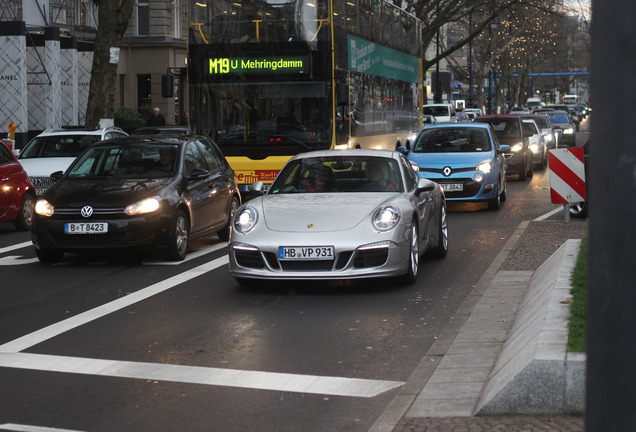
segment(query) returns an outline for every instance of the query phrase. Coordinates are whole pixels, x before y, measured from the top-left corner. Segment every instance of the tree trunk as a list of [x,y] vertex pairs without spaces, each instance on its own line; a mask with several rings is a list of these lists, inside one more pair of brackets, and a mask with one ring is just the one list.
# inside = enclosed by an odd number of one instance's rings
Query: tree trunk
[[95,129],[99,127],[100,118],[114,118],[115,88],[117,72],[117,63],[111,63],[111,48],[119,48],[122,37],[126,30],[134,5],[134,0],[99,0],[99,22],[95,42],[88,103],[86,117],[86,128]]

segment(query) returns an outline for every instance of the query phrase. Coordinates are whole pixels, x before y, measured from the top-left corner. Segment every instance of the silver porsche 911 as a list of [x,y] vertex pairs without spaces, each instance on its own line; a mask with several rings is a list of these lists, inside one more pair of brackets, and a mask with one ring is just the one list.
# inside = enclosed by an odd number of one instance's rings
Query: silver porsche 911
[[[308,152],[293,157],[283,168],[267,193],[247,202],[235,212],[230,242],[229,265],[231,275],[240,283],[249,283],[259,279],[347,279],[377,277],[397,277],[406,283],[415,283],[418,273],[420,256],[426,252],[432,257],[443,258],[448,251],[448,234],[445,195],[437,183],[417,176],[407,159],[400,152],[356,149]],[[252,191],[262,191],[262,184],[256,183]]]

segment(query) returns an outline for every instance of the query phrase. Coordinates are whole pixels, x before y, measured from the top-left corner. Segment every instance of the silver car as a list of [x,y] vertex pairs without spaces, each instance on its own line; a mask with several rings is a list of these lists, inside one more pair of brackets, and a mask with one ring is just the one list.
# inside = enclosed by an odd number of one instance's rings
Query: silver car
[[[426,251],[432,257],[443,258],[449,249],[445,194],[437,183],[417,176],[411,165],[401,153],[392,151],[355,149],[309,152],[294,156],[283,168],[267,193],[247,202],[235,212],[230,240],[229,267],[231,275],[240,283],[250,283],[259,279],[348,279],[378,277],[397,277],[407,284],[417,280],[420,256]],[[262,183],[253,185],[253,191],[261,191]]]

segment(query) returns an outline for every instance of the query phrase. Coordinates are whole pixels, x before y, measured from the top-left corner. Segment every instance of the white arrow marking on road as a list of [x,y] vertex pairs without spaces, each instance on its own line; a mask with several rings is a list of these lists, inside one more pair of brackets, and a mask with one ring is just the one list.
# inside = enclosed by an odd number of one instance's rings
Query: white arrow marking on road
[[25,242],[6,247],[2,248],[0,248],[0,254],[18,249],[24,248],[30,246],[34,244],[30,241],[26,242]]
[[80,431],[72,430],[46,427],[26,425],[15,424],[9,423],[0,424],[0,430],[4,430],[20,432],[82,432]]
[[370,398],[404,385],[404,382],[336,377],[238,370],[190,366],[68,357],[26,353],[0,353],[0,367],[4,367],[55,372],[173,382],[218,386],[339,396]]
[[24,258],[21,256],[8,256],[0,258],[0,266],[8,266],[19,265],[30,264],[38,262],[38,258]]

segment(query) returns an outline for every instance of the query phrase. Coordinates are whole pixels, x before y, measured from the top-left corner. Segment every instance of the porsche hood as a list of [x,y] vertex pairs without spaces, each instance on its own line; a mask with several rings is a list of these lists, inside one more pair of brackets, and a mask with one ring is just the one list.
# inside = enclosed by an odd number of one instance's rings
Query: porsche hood
[[303,196],[297,194],[283,195],[270,195],[263,197],[259,207],[254,201],[248,204],[258,208],[268,229],[283,232],[329,232],[350,230],[364,221],[369,219],[374,210],[383,205],[391,204],[396,193],[383,193],[335,194],[307,194]]

